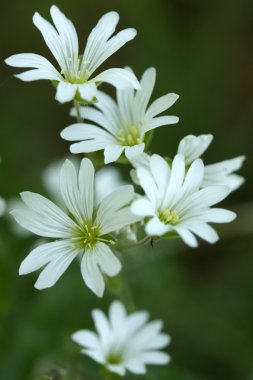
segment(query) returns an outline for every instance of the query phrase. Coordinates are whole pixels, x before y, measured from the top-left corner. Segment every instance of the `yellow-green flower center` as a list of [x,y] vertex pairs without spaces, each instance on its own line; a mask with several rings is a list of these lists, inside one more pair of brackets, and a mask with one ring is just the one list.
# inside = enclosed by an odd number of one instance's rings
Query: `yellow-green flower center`
[[76,240],[75,238],[74,244],[76,248],[82,249],[84,248],[89,250],[94,248],[99,242],[103,242],[107,244],[113,244],[115,243],[111,236],[109,235],[101,235],[100,229],[99,226],[93,225],[90,223],[84,222],[81,224],[79,224],[79,228],[75,232]]
[[142,142],[139,131],[138,130],[134,125],[125,123],[126,124],[124,128],[120,128],[117,135],[118,140],[120,145],[125,146],[132,146],[140,144]]
[[178,213],[174,210],[172,211],[168,209],[166,209],[157,212],[157,216],[158,216],[160,220],[166,224],[169,224],[174,225],[178,224],[178,223],[180,219]]
[[74,84],[81,84],[87,82],[91,74],[90,73],[87,69],[87,64],[90,62],[84,61],[82,56],[78,57],[77,53],[71,57],[66,58],[66,67],[61,69],[61,73],[64,77],[67,82]]
[[111,353],[107,355],[106,359],[107,363],[114,365],[122,363],[123,359],[121,355],[116,353]]

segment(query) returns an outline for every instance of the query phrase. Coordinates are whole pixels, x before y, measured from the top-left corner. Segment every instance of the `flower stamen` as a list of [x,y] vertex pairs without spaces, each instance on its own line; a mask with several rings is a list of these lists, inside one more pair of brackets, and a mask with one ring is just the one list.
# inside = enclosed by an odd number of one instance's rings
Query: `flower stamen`
[[164,209],[166,210],[158,211],[157,210],[157,215],[161,221],[165,223],[166,224],[177,225],[180,220],[180,218],[178,214],[175,210],[172,211],[168,209]]

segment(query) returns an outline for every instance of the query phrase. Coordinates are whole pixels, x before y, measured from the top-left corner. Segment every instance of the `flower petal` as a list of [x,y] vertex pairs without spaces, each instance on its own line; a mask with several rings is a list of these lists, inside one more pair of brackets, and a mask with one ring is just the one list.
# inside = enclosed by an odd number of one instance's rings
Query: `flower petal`
[[154,101],[149,107],[146,113],[147,118],[152,118],[163,112],[172,106],[176,101],[179,97],[177,94],[173,93],[169,93],[169,94],[163,96]]
[[105,286],[104,278],[103,277],[100,270],[99,270],[96,259],[96,251],[97,250],[94,249],[90,250],[86,250],[83,256],[81,263],[81,271],[83,279],[86,284],[98,297],[102,297],[104,292]]
[[95,172],[94,167],[92,163],[89,159],[85,158],[83,159],[82,159],[79,171],[78,181],[78,185],[80,197],[80,205],[82,205],[84,210],[84,215],[86,220],[92,220],[92,217],[94,205],[94,178]]
[[169,355],[167,353],[155,351],[150,351],[152,352],[146,352],[142,354],[142,359],[145,363],[145,364],[164,365],[169,363],[171,359]]
[[131,207],[131,211],[136,215],[142,216],[143,217],[148,216],[152,216],[154,215],[156,210],[155,209],[154,205],[147,199],[143,197],[137,199],[132,203]]
[[50,10],[51,16],[56,27],[58,31],[63,50],[66,58],[74,58],[74,56],[78,57],[78,53],[79,49],[78,44],[78,39],[77,35],[76,30],[72,22],[68,19],[66,17],[59,9],[59,8],[54,5],[53,5]]
[[89,82],[88,83],[80,84],[79,83],[78,88],[81,98],[89,102],[96,98],[97,92],[97,87],[95,83]]
[[100,345],[100,343],[97,334],[94,333],[94,332],[87,330],[79,330],[72,334],[71,339],[80,345],[84,347],[87,347],[93,349],[99,349]]
[[47,59],[39,55],[31,53],[24,53],[20,54],[12,55],[4,61],[9,65],[15,67],[30,67],[36,70],[30,70],[20,74],[16,75],[19,79],[26,81],[30,81],[34,80],[43,79],[61,81],[62,79],[61,75]]
[[127,146],[125,149],[125,154],[126,156],[129,160],[137,156],[143,152],[145,147],[145,144],[143,143],[140,144],[132,146]]
[[57,86],[57,90],[55,98],[57,100],[61,103],[64,103],[73,100],[73,99],[75,96],[78,86],[75,84],[70,83],[61,81],[63,82],[59,82]]
[[54,56],[58,63],[61,68],[62,69],[66,69],[65,57],[63,48],[62,43],[59,36],[54,27],[37,12],[36,12],[33,17],[33,21],[34,25],[38,28],[42,35],[46,44]]
[[207,135],[198,135],[200,136],[189,135],[185,137],[180,141],[178,149],[178,154],[182,154],[185,156],[185,160],[187,165],[191,163],[197,158],[201,157],[201,156],[206,150],[209,146],[213,139],[213,135],[209,134],[205,134]]
[[40,236],[58,238],[65,238],[72,237],[73,229],[76,229],[76,225],[71,218],[70,218],[59,208],[55,204],[44,197],[38,194],[29,192],[21,193],[21,197],[28,207],[27,210],[21,209],[22,210],[16,209],[11,212],[17,222],[23,227],[36,234]]
[[172,229],[175,230],[177,232],[185,243],[186,244],[193,248],[197,247],[198,245],[197,239],[195,237],[192,232],[191,232],[186,228],[185,228],[182,226],[176,226]]
[[88,64],[87,68],[91,74],[109,57],[122,47],[125,43],[133,39],[136,35],[136,30],[132,28],[126,29],[120,32],[116,35],[110,39],[109,39],[115,30],[117,24],[119,20],[119,15],[115,12],[109,12],[102,17],[89,35],[84,53],[84,61],[89,63]]
[[61,133],[61,137],[66,140],[70,141],[83,140],[89,140],[93,139],[102,142],[106,144],[114,142],[114,138],[106,131],[99,127],[95,126],[91,124],[80,123],[76,123],[69,126],[64,129]]
[[179,119],[177,116],[162,116],[154,118],[150,121],[150,122],[145,125],[143,129],[145,133],[149,131],[164,125],[169,125],[178,123]]
[[146,109],[152,94],[154,87],[156,79],[156,72],[155,68],[151,67],[144,72],[140,81],[141,89],[141,90],[136,92],[135,99],[135,103],[136,119],[138,120],[142,119],[145,114]]
[[[62,253],[66,252],[66,253],[70,252],[71,257],[71,251],[74,255],[74,251],[71,246],[70,241],[62,240],[44,244],[41,245],[32,250],[29,254],[22,262],[19,269],[19,274],[24,275],[35,271],[52,261],[56,261],[56,259],[62,256]],[[75,251],[76,256],[80,251]]]
[[96,259],[97,263],[103,272],[107,275],[111,277],[117,275],[120,271],[122,267],[122,266],[118,258],[113,254],[111,250],[106,244],[102,243],[98,243],[96,247]]
[[60,254],[45,267],[39,276],[38,279],[35,284],[35,288],[40,289],[48,288],[54,285],[65,271],[77,255],[77,251],[74,249],[71,250],[69,246],[65,246],[65,251],[63,247],[61,254]]
[[93,139],[89,140],[87,140],[76,143],[71,145],[70,148],[71,153],[77,154],[80,153],[88,153],[98,151],[104,149],[106,144],[104,141],[97,140]]
[[121,155],[124,149],[124,147],[119,145],[115,145],[109,144],[105,146],[104,153],[105,158],[104,160],[105,164],[106,164],[117,161],[118,159]]
[[133,73],[128,70],[119,68],[112,68],[105,71],[104,71],[92,79],[95,82],[105,82],[110,84],[117,88],[122,89],[126,89],[131,88],[140,89],[140,85],[136,77]]
[[88,37],[87,42],[84,53],[84,61],[90,62],[90,70],[94,63],[93,61],[97,51],[103,49],[106,42],[114,32],[119,20],[119,16],[117,12],[109,12],[102,16],[96,25],[92,30]]
[[170,230],[170,226],[165,224],[158,219],[157,217],[154,217],[146,224],[145,229],[147,235],[152,236],[161,236],[163,235]]

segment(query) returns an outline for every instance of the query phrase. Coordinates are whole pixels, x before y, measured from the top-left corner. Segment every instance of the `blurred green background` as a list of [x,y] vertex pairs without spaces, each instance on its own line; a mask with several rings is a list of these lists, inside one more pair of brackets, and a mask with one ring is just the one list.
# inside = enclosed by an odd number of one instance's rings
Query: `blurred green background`
[[[241,172],[247,179],[245,185],[223,202],[229,208],[238,212],[238,219],[230,225],[219,229],[222,239],[212,247],[202,243],[198,249],[188,249],[181,241],[163,242],[153,248],[147,247],[140,252],[136,250],[124,253],[124,274],[128,278],[138,309],[149,309],[152,319],[161,318],[165,323],[164,330],[172,335],[172,343],[168,350],[173,359],[169,366],[159,368],[151,367],[148,376],[129,376],[128,379],[193,380],[253,380],[253,374],[253,254],[252,154],[253,102],[253,0],[123,0],[59,1],[55,4],[76,24],[81,48],[90,30],[102,14],[110,10],[117,10],[121,16],[119,29],[133,25],[138,31],[137,37],[108,60],[103,67],[120,67],[127,65],[132,66],[139,77],[148,66],[156,66],[158,73],[153,99],[173,90],[181,96],[170,113],[181,117],[178,125],[158,128],[152,144],[152,151],[165,155],[174,155],[180,138],[188,134],[212,133],[216,137],[205,157],[205,162],[211,163],[243,154],[248,158]],[[112,297],[108,292],[101,301],[92,294],[82,282],[78,263],[72,264],[61,280],[51,289],[38,292],[33,286],[38,273],[22,277],[17,276],[19,265],[37,238],[18,238],[13,234],[11,224],[7,218],[1,218],[0,225],[0,380],[29,380],[58,368],[68,369],[68,380],[100,380],[96,364],[79,353],[79,349],[70,339],[71,333],[80,328],[93,328],[90,312],[95,306],[107,310]],[[12,76],[20,70],[5,66],[3,59],[14,53],[35,52],[53,60],[40,35],[32,23],[32,15],[36,10],[49,19],[50,0],[3,1],[1,3],[1,21],[0,26],[2,63],[0,72],[1,120],[0,136],[2,163],[0,169],[0,194],[6,198],[14,197],[22,190],[43,192],[41,177],[44,168],[53,160],[65,156],[68,151],[68,143],[60,139],[59,132],[72,121],[68,116],[69,104],[62,106],[54,100],[55,90],[45,81],[25,84]]]

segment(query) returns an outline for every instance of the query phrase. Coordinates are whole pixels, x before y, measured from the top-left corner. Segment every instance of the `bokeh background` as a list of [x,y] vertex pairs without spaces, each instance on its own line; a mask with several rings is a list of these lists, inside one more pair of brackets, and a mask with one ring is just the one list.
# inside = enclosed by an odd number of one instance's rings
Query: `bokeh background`
[[[158,128],[152,143],[152,151],[165,155],[174,155],[179,141],[186,134],[213,133],[215,138],[205,157],[205,162],[210,163],[244,154],[248,157],[240,173],[248,179],[244,186],[230,196],[224,203],[229,208],[238,212],[238,220],[228,226],[218,228],[222,240],[213,246],[202,243],[198,249],[189,249],[180,241],[162,242],[151,248],[126,252],[124,256],[124,273],[131,287],[136,305],[141,309],[148,309],[152,319],[160,318],[164,320],[164,330],[172,335],[172,343],[168,349],[173,359],[170,365],[162,368],[150,367],[149,375],[136,377],[129,375],[128,379],[193,380],[253,380],[253,254],[252,152],[253,104],[253,0],[71,0],[59,0],[55,2],[76,25],[81,47],[92,28],[102,14],[110,10],[117,10],[121,16],[119,28],[134,26],[138,31],[138,36],[107,61],[103,67],[120,67],[127,65],[132,66],[139,77],[148,66],[155,66],[158,72],[154,98],[173,91],[181,96],[171,113],[181,117],[178,125]],[[11,221],[5,216],[0,223],[0,380],[32,380],[41,375],[51,373],[52,379],[90,380],[101,379],[96,364],[79,353],[79,349],[70,339],[71,333],[80,328],[93,328],[90,312],[95,306],[106,310],[113,296],[107,292],[102,300],[95,297],[83,284],[78,264],[72,264],[61,280],[51,290],[37,291],[33,286],[38,273],[22,277],[17,276],[19,265],[35,241],[35,237],[19,237],[14,234]],[[1,45],[0,93],[1,101],[0,124],[0,151],[2,159],[0,170],[0,194],[9,200],[24,190],[46,193],[41,181],[42,170],[53,160],[64,157],[68,151],[68,144],[60,139],[59,132],[72,121],[68,116],[69,104],[62,106],[54,100],[55,91],[47,81],[24,83],[12,77],[17,71],[4,65],[3,59],[17,52],[36,52],[53,60],[40,35],[32,23],[32,15],[36,10],[49,19],[50,0],[3,1],[1,3],[0,27]],[[59,368],[67,369],[66,377],[58,376]]]

